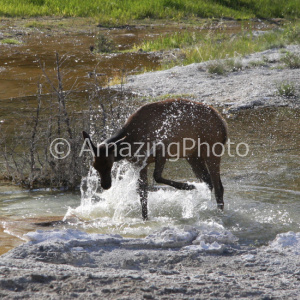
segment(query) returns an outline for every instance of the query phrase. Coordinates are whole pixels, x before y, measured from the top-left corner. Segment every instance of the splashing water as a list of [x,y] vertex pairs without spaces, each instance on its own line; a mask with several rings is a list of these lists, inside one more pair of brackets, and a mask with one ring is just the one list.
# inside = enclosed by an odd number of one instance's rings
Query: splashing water
[[81,203],[82,207],[91,205],[93,200],[92,199],[96,192],[98,187],[98,177],[97,173],[95,169],[91,167],[87,176],[83,178],[82,177],[80,188],[82,202]]
[[[75,219],[76,228],[92,233],[119,234],[125,237],[132,237],[137,238],[152,235],[159,231],[159,235],[168,232],[167,228],[176,236],[182,232],[192,232],[196,230],[200,236],[208,236],[209,240],[222,241],[226,240],[230,243],[238,237],[240,243],[264,245],[280,232],[293,231],[299,231],[299,223],[297,219],[298,209],[295,205],[291,211],[285,203],[270,201],[280,191],[271,189],[263,190],[259,188],[256,194],[254,186],[232,185],[226,185],[226,205],[224,213],[217,209],[215,200],[208,188],[204,183],[191,182],[197,189],[189,191],[178,190],[170,187],[162,186],[149,192],[148,199],[148,221],[142,221],[141,206],[137,189],[139,170],[127,162],[115,164],[113,170],[112,187],[108,190],[101,190],[97,172],[92,167],[87,176],[82,180],[81,189],[81,204],[75,208],[69,208],[65,216],[64,220]],[[266,201],[256,201],[264,192]],[[244,193],[250,190],[253,192],[248,196]]]
[[149,221],[143,221],[141,214],[141,206],[137,189],[139,170],[135,168],[128,162],[123,162],[115,165],[112,172],[114,175],[112,181],[112,186],[109,190],[99,191],[99,178],[97,172],[91,167],[87,177],[83,178],[81,186],[81,205],[74,209],[69,207],[64,219],[66,220],[72,217],[78,218],[82,223],[83,227],[90,232],[113,233],[117,233],[124,236],[139,237],[148,235],[163,227],[177,227],[181,228],[186,225],[198,225],[204,211],[215,211],[215,205],[210,199],[210,192],[207,186],[203,183],[193,183],[197,189],[190,191],[184,191],[171,188],[166,189],[164,188],[149,192],[148,201]]

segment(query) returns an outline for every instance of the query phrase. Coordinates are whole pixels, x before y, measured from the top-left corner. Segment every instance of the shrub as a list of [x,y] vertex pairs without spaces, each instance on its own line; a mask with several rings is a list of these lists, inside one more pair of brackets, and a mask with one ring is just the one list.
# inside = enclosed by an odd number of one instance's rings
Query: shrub
[[233,72],[241,70],[243,66],[241,61],[237,59],[232,58],[230,59],[222,60],[218,60],[212,61],[208,63],[207,68],[208,73],[220,75],[223,75],[227,73],[228,72]]
[[[90,87],[88,95],[82,98],[82,107],[86,107],[85,111],[74,110],[71,95],[73,91],[65,91],[62,76],[61,65],[66,61],[65,57],[60,58],[56,53],[56,82],[52,81],[46,73],[44,67],[40,63],[45,81],[40,83],[36,99],[36,107],[28,109],[28,114],[24,114],[21,119],[17,110],[11,117],[16,119],[13,132],[11,129],[0,131],[0,153],[4,160],[5,168],[1,170],[1,176],[27,188],[35,188],[43,186],[54,188],[61,188],[74,189],[79,186],[82,177],[87,171],[91,155],[86,154],[80,155],[83,144],[82,129],[92,133],[95,144],[103,140],[120,128],[129,112],[133,109],[133,105],[126,105],[120,104],[125,99],[124,94],[118,95],[108,89],[104,90],[98,85],[96,77],[94,85]],[[63,144],[56,143],[58,138],[66,140],[68,144],[62,140]],[[41,94],[41,89],[48,92],[46,96]]]
[[282,82],[277,84],[277,91],[278,95],[288,98],[291,98],[296,96],[296,89],[293,83],[287,82],[288,81],[284,81]]
[[261,60],[254,60],[249,62],[249,66],[254,67],[261,67],[266,66],[267,63],[265,61]]
[[208,73],[212,74],[223,75],[226,73],[226,69],[224,63],[220,60],[216,60],[208,63],[207,68]]
[[115,45],[112,39],[111,39],[107,36],[101,33],[99,33],[98,35],[97,33],[96,40],[94,50],[95,52],[100,53],[111,53],[115,51],[116,49]]
[[300,68],[300,56],[299,54],[291,53],[287,53],[281,60],[285,65],[287,67],[291,69],[295,69]]
[[241,61],[239,59],[231,58],[225,60],[225,64],[227,71],[235,72],[236,71],[242,70],[243,66]]

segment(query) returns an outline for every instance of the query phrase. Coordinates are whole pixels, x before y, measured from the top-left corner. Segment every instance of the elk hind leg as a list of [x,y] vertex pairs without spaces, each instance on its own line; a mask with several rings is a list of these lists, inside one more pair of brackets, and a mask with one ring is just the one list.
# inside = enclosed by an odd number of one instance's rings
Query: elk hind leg
[[224,203],[223,199],[224,189],[221,181],[220,174],[220,165],[221,157],[211,156],[206,159],[206,163],[210,176],[216,199],[218,207],[222,210],[224,209]]
[[205,163],[204,159],[201,157],[189,157],[188,156],[187,161],[190,165],[196,177],[201,181],[207,184],[210,190],[212,190],[213,187],[210,175]]

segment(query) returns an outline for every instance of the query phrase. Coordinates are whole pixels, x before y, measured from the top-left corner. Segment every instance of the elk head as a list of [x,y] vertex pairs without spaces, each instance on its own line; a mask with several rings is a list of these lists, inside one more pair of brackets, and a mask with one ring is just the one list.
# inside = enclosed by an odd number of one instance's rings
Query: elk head
[[93,152],[94,159],[93,166],[98,172],[100,176],[101,180],[101,187],[104,189],[109,189],[111,186],[111,171],[114,161],[114,148],[115,144],[114,143],[108,144],[104,143],[102,144],[97,148],[93,143],[89,135],[84,130],[83,132],[83,136],[85,140],[88,139],[90,147]]

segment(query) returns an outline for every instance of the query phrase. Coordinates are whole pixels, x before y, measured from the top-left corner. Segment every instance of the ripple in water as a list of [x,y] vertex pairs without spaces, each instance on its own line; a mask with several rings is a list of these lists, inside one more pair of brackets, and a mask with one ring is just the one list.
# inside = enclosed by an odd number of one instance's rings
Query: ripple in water
[[[262,189],[257,189],[257,194],[253,192],[254,188],[240,185],[227,187],[226,192],[226,204],[224,213],[216,209],[216,203],[207,186],[203,183],[191,182],[197,187],[193,191],[184,191],[165,187],[149,192],[148,200],[149,220],[143,222],[141,214],[141,207],[137,190],[138,170],[128,163],[115,164],[112,187],[106,191],[99,190],[99,178],[95,169],[91,168],[87,177],[83,179],[81,186],[81,204],[75,208],[69,208],[65,216],[65,220],[72,218],[77,220],[76,225],[89,232],[119,234],[125,237],[143,237],[149,235],[166,227],[181,230],[188,227],[204,232],[208,230],[216,232],[220,234],[229,231],[238,238],[240,243],[262,245],[275,238],[276,234],[289,231],[299,231],[300,227],[297,217],[299,206],[293,208],[294,215],[282,202],[261,201]],[[267,190],[262,192],[269,194],[268,200],[279,191]],[[251,188],[251,193],[246,192]]]

